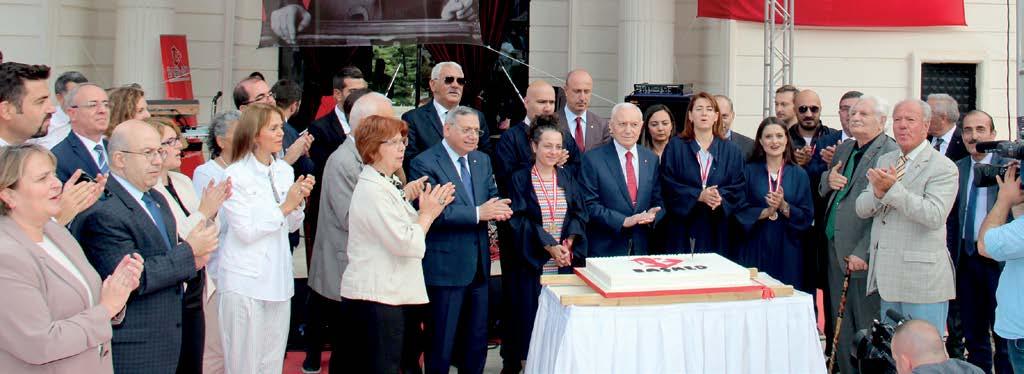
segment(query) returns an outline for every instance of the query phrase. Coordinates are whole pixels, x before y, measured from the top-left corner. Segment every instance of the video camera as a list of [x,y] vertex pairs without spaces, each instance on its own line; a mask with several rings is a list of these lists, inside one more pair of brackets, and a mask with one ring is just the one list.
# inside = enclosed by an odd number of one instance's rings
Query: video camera
[[884,323],[875,319],[871,328],[858,331],[855,337],[855,348],[850,359],[854,366],[859,368],[860,372],[867,373],[896,374],[897,372],[895,360],[892,354],[892,341],[896,328],[908,319],[896,310],[888,309],[885,314],[896,323]]
[[[1017,141],[996,141],[978,142],[976,146],[977,152],[993,153],[1007,159],[1024,160],[1024,141],[1019,140]],[[997,181],[996,176],[1004,176],[1010,164],[992,165],[979,163],[974,166],[974,171],[975,175],[974,182],[976,187],[980,188],[993,186],[997,185]]]

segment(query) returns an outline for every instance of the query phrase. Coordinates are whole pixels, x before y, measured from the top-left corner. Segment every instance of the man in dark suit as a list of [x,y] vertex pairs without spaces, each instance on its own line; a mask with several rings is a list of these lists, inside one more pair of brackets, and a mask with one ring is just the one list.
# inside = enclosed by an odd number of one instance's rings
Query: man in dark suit
[[562,110],[557,112],[559,120],[558,124],[559,128],[569,134],[574,141],[578,149],[581,153],[607,143],[612,139],[608,127],[608,121],[589,110],[593,86],[593,80],[590,74],[584,69],[577,69],[569,72],[565,85],[566,105]]
[[744,161],[748,160],[753,152],[754,142],[751,138],[731,130],[732,124],[735,117],[732,100],[728,97],[724,95],[714,95],[719,108],[720,118],[726,131],[726,140],[736,145],[743,152]]
[[[837,353],[838,367],[843,374],[856,373],[849,359],[854,343],[853,337],[856,332],[869,327],[878,314],[880,302],[878,294],[866,295],[867,285],[868,238],[872,220],[857,217],[855,206],[857,194],[868,186],[867,170],[874,166],[879,156],[898,149],[895,141],[884,133],[888,109],[877,97],[864,96],[854,103],[848,127],[854,140],[839,145],[826,173],[816,188],[820,197],[827,202],[822,225],[826,236],[827,264],[825,269],[828,285],[825,294],[828,299],[826,326],[833,325],[837,314],[845,275],[850,274],[844,318],[840,327],[840,342]],[[830,330],[826,340],[830,345],[835,332]]]
[[197,270],[205,266],[211,252],[217,247],[217,225],[199,224],[183,242],[177,237],[174,219],[165,199],[159,194],[150,193],[150,189],[155,183],[165,154],[160,145],[160,136],[152,127],[141,121],[130,120],[118,126],[110,138],[110,163],[111,177],[106,186],[108,194],[72,223],[72,231],[82,246],[90,262],[102,277],[109,276],[125,254],[139,252],[146,262],[139,287],[128,302],[123,323],[114,327],[112,339],[114,370],[120,373],[173,373],[185,363],[178,363],[182,345],[202,344],[202,341],[182,341],[183,318],[182,314],[183,282],[197,276]]
[[[405,167],[408,174],[409,164],[420,153],[440,142],[444,136],[442,126],[446,113],[457,106],[461,102],[466,80],[462,67],[454,62],[446,61],[439,63],[433,67],[429,84],[433,98],[430,103],[419,107],[402,115],[402,119],[408,123],[409,127],[408,135],[409,143],[405,152]],[[490,153],[490,141],[487,122],[481,112],[477,112],[483,133],[479,138],[477,150]]]
[[509,199],[499,199],[489,157],[476,149],[483,132],[475,110],[464,106],[456,106],[446,116],[443,140],[419,155],[411,164],[409,177],[413,180],[426,177],[429,184],[438,185],[449,183],[456,185],[456,198],[433,224],[426,238],[426,252],[423,259],[424,277],[430,301],[426,325],[427,345],[425,363],[426,373],[448,373],[452,362],[453,349],[457,346],[461,348],[460,372],[482,373],[487,356],[487,283],[490,272],[489,244],[487,222],[491,220],[504,221],[512,216]]
[[587,225],[588,257],[639,255],[648,254],[648,242],[652,226],[663,217],[659,177],[659,158],[652,151],[637,145],[643,123],[642,114],[638,107],[630,103],[621,103],[613,107],[610,124],[613,141],[584,155],[581,173],[582,191],[590,219]]
[[[961,128],[956,125],[960,118],[960,114],[957,101],[951,95],[940,93],[928,95],[927,100],[932,113],[928,131],[928,139],[932,147],[944,155],[952,161],[956,162],[970,155],[964,143]],[[959,299],[950,300],[947,320],[949,336],[946,341],[948,351],[951,357],[958,358],[964,358],[965,340],[960,312],[961,303]],[[960,225],[958,221],[958,215],[952,213],[960,210],[957,200],[946,222],[947,246],[955,267],[959,263],[958,257],[961,252],[957,250],[962,239],[956,234]]]
[[1007,354],[1007,341],[993,332],[996,298],[995,294],[1002,268],[1000,263],[981,255],[977,250],[978,233],[982,222],[995,203],[999,188],[997,184],[989,187],[976,187],[974,166],[978,164],[1004,164],[1005,160],[997,154],[976,152],[976,142],[995,140],[996,134],[992,118],[984,111],[972,111],[963,118],[963,141],[971,156],[957,161],[960,180],[957,215],[958,228],[955,233],[957,238],[957,286],[961,320],[968,354],[967,361],[979,367],[987,373],[991,373],[993,366],[992,342],[995,342],[994,362],[997,373],[1013,373]]
[[66,98],[68,113],[72,130],[65,139],[51,150],[58,160],[57,167],[57,176],[62,181],[66,181],[78,168],[88,175],[94,177],[102,173],[109,173],[109,160],[107,160],[106,142],[103,137],[108,128],[110,110],[108,96],[102,88],[92,83],[83,83],[71,91]]

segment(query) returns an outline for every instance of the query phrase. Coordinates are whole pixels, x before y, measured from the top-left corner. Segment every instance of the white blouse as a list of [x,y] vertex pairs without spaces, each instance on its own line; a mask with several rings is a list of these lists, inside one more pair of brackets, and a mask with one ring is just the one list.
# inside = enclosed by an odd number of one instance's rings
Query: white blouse
[[347,249],[349,263],[342,276],[340,295],[345,298],[371,301],[389,305],[424,304],[428,302],[423,273],[422,262],[425,251],[425,232],[417,222],[418,214],[402,196],[397,188],[383,177],[371,165],[365,165],[352,195],[349,217],[349,238]]
[[293,169],[284,161],[276,158],[269,166],[261,163],[251,154],[233,163],[226,170],[226,175],[232,179],[232,194],[222,207],[222,220],[226,221],[229,228],[220,248],[219,278],[217,284],[218,290],[234,292],[255,299],[267,301],[287,301],[294,293],[292,262],[288,233],[296,230],[301,226],[304,216],[302,205],[286,216],[279,210],[293,182]]

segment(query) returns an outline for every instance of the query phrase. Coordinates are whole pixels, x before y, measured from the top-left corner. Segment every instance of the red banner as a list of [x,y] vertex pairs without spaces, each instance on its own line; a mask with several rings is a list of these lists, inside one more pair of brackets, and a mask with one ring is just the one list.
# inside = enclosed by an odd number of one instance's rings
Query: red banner
[[[966,26],[964,6],[963,0],[861,0],[857,1],[843,0],[795,0],[795,25],[802,26],[867,27],[916,27],[939,26]],[[765,22],[765,0],[698,0],[698,17],[728,19],[757,22]]]
[[184,35],[160,35],[163,75],[166,88],[166,99],[171,100],[176,100],[193,99],[193,95],[186,36]]

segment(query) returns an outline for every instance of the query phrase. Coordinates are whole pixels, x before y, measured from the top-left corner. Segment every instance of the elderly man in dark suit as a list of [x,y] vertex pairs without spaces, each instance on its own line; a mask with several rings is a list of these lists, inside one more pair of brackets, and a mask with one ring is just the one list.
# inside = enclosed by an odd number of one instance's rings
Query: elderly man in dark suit
[[[979,187],[975,185],[977,177],[973,168],[977,165],[1005,164],[1006,160],[997,154],[978,152],[975,145],[979,142],[996,140],[996,132],[992,118],[984,111],[973,111],[964,116],[962,130],[964,143],[971,156],[956,161],[959,171],[960,187],[955,217],[958,224],[953,234],[956,238],[957,281],[958,299],[968,361],[988,373],[992,372],[994,362],[997,373],[1013,373],[1008,357],[1006,340],[994,333],[996,290],[1003,265],[980,254],[977,249],[977,241],[982,222],[996,202],[999,186]],[[992,348],[993,340],[995,344],[995,353]]]
[[612,139],[608,127],[608,121],[589,110],[593,87],[593,80],[590,74],[584,69],[577,69],[569,72],[565,84],[566,105],[563,109],[557,112],[559,121],[559,128],[569,134],[581,153],[607,143]]
[[149,124],[131,119],[117,127],[110,138],[110,163],[111,177],[106,186],[108,194],[73,222],[72,231],[81,244],[90,262],[102,277],[109,275],[126,254],[137,252],[147,261],[135,294],[129,299],[123,324],[114,328],[112,343],[114,370],[119,373],[176,373],[182,345],[200,343],[182,341],[182,304],[183,283],[197,275],[197,269],[204,267],[217,244],[218,226],[213,224],[199,224],[182,242],[177,235],[173,215],[162,195],[150,191],[158,176],[165,153],[160,144],[160,136]]
[[433,223],[426,239],[426,252],[423,260],[424,276],[430,301],[426,327],[428,342],[425,363],[427,373],[449,373],[454,347],[461,346],[460,372],[482,373],[487,353],[487,282],[490,272],[489,244],[487,222],[492,220],[503,221],[511,218],[512,212],[507,199],[499,199],[490,159],[485,153],[476,150],[479,138],[484,135],[476,110],[459,105],[450,110],[445,119],[443,140],[418,156],[411,164],[409,177],[414,180],[427,176],[427,182],[434,185],[450,183],[456,186],[456,198]]
[[109,172],[109,163],[107,159],[106,140],[102,139],[109,125],[110,103],[106,93],[100,86],[90,83],[83,83],[71,91],[66,98],[68,113],[72,130],[64,140],[51,150],[58,159],[57,174],[63,183],[79,168],[86,174],[94,177],[101,173],[105,174]]
[[[851,116],[848,126],[855,141],[839,144],[828,170],[822,177],[818,189],[819,194],[827,203],[824,215],[825,234],[827,241],[827,269],[828,288],[826,292],[830,305],[828,322],[836,318],[845,275],[850,275],[844,318],[841,325],[840,340],[837,356],[840,371],[845,374],[857,372],[848,359],[852,351],[854,341],[851,339],[857,331],[870,327],[873,320],[878,317],[879,299],[877,294],[867,295],[866,287],[869,235],[871,220],[858,217],[855,208],[857,194],[869,184],[865,173],[876,163],[879,156],[898,149],[894,140],[884,133],[888,109],[887,105],[878,98],[864,95],[850,108]],[[831,335],[826,340],[831,343]]]
[[587,225],[588,257],[600,257],[648,254],[648,244],[652,226],[663,217],[659,175],[659,158],[651,151],[637,144],[643,123],[642,114],[637,106],[629,103],[621,103],[613,107],[610,124],[613,141],[584,155],[581,171],[582,191],[589,215],[589,221]]
[[[409,173],[409,164],[418,154],[439,143],[444,136],[442,125],[447,112],[455,108],[461,102],[466,82],[466,78],[460,65],[452,61],[439,62],[433,67],[429,84],[433,97],[430,103],[419,107],[402,115],[402,119],[409,125],[408,135],[409,141],[405,154],[406,172]],[[487,122],[481,112],[477,111],[482,133],[478,140],[477,150],[487,153],[490,151],[490,141]]]

